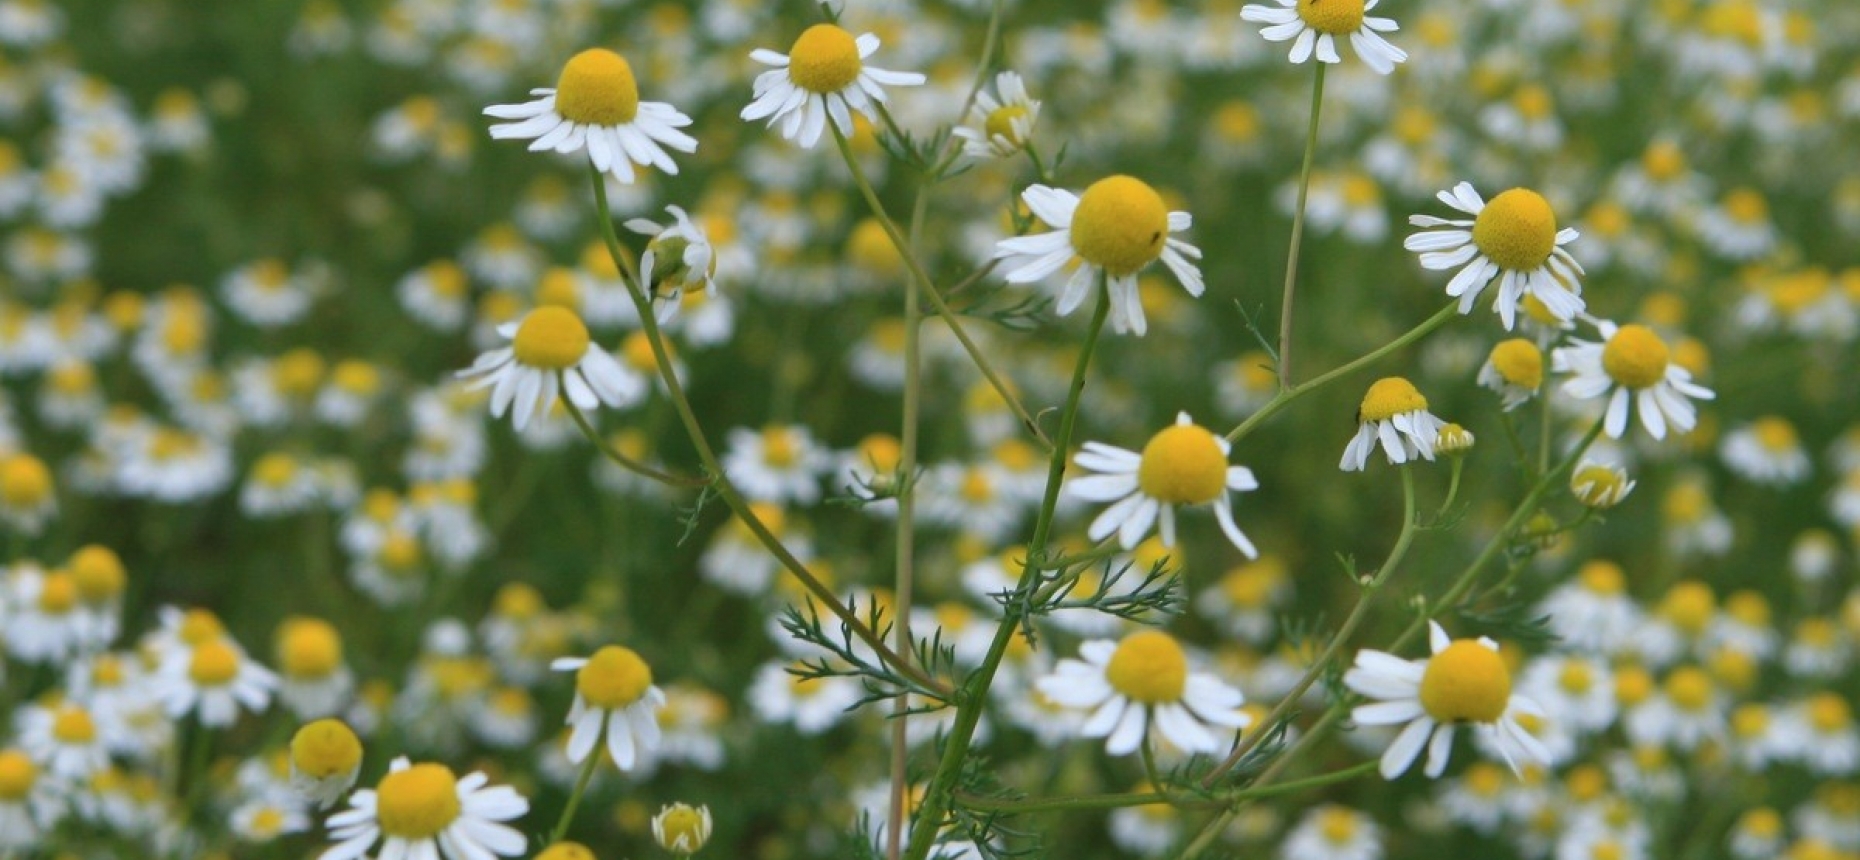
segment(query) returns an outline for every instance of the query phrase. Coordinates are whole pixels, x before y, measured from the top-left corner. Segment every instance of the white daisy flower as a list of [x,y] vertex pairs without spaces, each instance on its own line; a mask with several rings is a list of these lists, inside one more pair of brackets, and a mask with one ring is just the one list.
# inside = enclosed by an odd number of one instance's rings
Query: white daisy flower
[[1338,38],[1347,36],[1354,52],[1373,70],[1382,75],[1390,74],[1396,65],[1407,60],[1408,55],[1379,34],[1398,30],[1398,24],[1391,19],[1367,15],[1381,0],[1276,0],[1278,7],[1261,4],[1250,4],[1242,8],[1242,20],[1269,25],[1260,32],[1264,38],[1273,42],[1293,41],[1289,59],[1293,64],[1301,64],[1314,56],[1321,62],[1334,64],[1342,62],[1336,45]]
[[1079,647],[1084,660],[1062,659],[1053,673],[1035,682],[1038,692],[1064,707],[1092,710],[1079,732],[1086,737],[1105,737],[1107,753],[1121,756],[1137,751],[1150,735],[1152,729],[1175,748],[1188,753],[1217,753],[1229,748],[1234,736],[1252,721],[1241,709],[1243,695],[1211,674],[1190,671],[1186,653],[1172,636],[1157,630],[1140,630],[1118,642],[1091,639]]
[[1233,521],[1230,491],[1248,492],[1259,488],[1251,469],[1228,464],[1229,442],[1195,423],[1182,411],[1173,426],[1156,433],[1139,453],[1097,442],[1086,442],[1074,462],[1096,473],[1068,481],[1064,489],[1074,497],[1093,502],[1114,502],[1089,524],[1088,536],[1094,543],[1116,533],[1124,550],[1133,549],[1159,519],[1163,546],[1174,547],[1176,534],[1175,506],[1211,504],[1223,532],[1240,551],[1252,559],[1259,553]]
[[1499,394],[1505,411],[1510,411],[1530,400],[1542,386],[1544,366],[1542,351],[1532,341],[1522,338],[1513,338],[1501,342],[1495,346],[1478,372],[1477,379],[1478,384]]
[[1655,439],[1663,439],[1669,426],[1688,433],[1696,424],[1695,406],[1687,399],[1713,400],[1714,392],[1693,383],[1691,373],[1671,359],[1670,347],[1650,328],[1635,324],[1620,326],[1601,320],[1597,326],[1605,342],[1598,343],[1576,340],[1572,346],[1557,348],[1553,354],[1553,370],[1573,375],[1561,387],[1566,394],[1583,400],[1609,396],[1603,429],[1609,437],[1619,439],[1626,431],[1631,403],[1637,404],[1641,423]]
[[1692,750],[1709,741],[1722,742],[1727,736],[1727,696],[1714,682],[1710,674],[1698,666],[1683,665],[1672,670],[1655,692],[1627,712],[1624,722],[1627,737],[1637,745],[1670,746],[1683,751]]
[[201,724],[210,727],[224,727],[235,723],[241,708],[256,713],[265,712],[278,681],[275,675],[249,658],[231,639],[219,636],[171,653],[163,662],[155,680],[156,693],[169,717],[175,720],[194,712]]
[[1433,270],[1460,269],[1445,287],[1447,295],[1458,299],[1461,314],[1470,313],[1481,292],[1496,277],[1500,282],[1495,307],[1506,330],[1512,330],[1520,303],[1528,296],[1537,298],[1558,320],[1570,320],[1585,309],[1580,282],[1584,269],[1564,247],[1580,236],[1574,228],[1558,228],[1555,213],[1539,192],[1515,187],[1486,202],[1469,182],[1461,182],[1449,191],[1438,192],[1437,199],[1473,219],[1445,219],[1423,215],[1410,215],[1410,224],[1425,229],[1406,238],[1404,247],[1419,254],[1422,267]]
[[1776,486],[1786,486],[1797,483],[1808,477],[1811,470],[1811,463],[1793,424],[1779,416],[1765,416],[1727,433],[1720,446],[1720,453],[1727,466],[1746,480]]
[[527,849],[527,840],[520,831],[502,823],[518,819],[529,811],[529,802],[509,786],[487,787],[488,777],[479,771],[458,779],[450,769],[438,763],[412,764],[404,757],[395,760],[376,788],[359,790],[350,797],[350,808],[328,818],[327,827],[337,844],[323,852],[318,860],[360,860],[380,841],[379,857],[415,860],[482,860],[495,856],[518,857]]
[[339,719],[327,718],[305,724],[293,736],[289,746],[289,784],[295,797],[320,809],[331,806],[354,785],[360,770],[363,750],[355,731]]
[[806,425],[767,426],[760,433],[744,428],[734,428],[727,434],[728,448],[723,460],[724,470],[748,498],[755,501],[783,502],[790,501],[805,505],[813,504],[820,498],[819,477],[833,467],[831,453],[817,445]]
[[658,747],[661,735],[657,714],[666,702],[664,693],[652,683],[652,670],[636,652],[622,646],[604,646],[588,658],[559,658],[551,664],[552,670],[576,672],[576,696],[565,722],[572,728],[566,753],[575,764],[585,761],[603,737],[615,766],[624,771],[633,769],[641,753]]
[[864,695],[858,682],[847,676],[832,676],[807,678],[795,673],[809,671],[804,664],[790,665],[777,661],[765,664],[759,669],[746,694],[760,721],[772,724],[792,723],[795,729],[803,735],[819,735],[848,718],[851,710]]
[[751,60],[777,68],[759,74],[753,85],[754,100],[741,112],[741,118],[750,122],[766,119],[771,127],[779,121],[781,136],[809,150],[819,141],[829,119],[843,136],[853,133],[851,112],[855,110],[876,121],[876,105],[886,102],[883,86],[918,86],[926,82],[924,74],[895,72],[868,65],[864,62],[880,47],[880,39],[870,32],[856,37],[838,26],[822,23],[808,28],[794,43],[788,56],[759,47],[750,54]]
[[633,386],[628,385],[627,374],[616,359],[593,342],[585,325],[574,312],[554,305],[537,308],[518,321],[500,325],[496,331],[512,345],[483,353],[471,367],[455,374],[470,381],[469,390],[492,386],[491,415],[500,418],[509,410],[518,432],[551,409],[560,393],[581,410],[591,409],[603,403],[616,407],[627,402]]
[[1630,494],[1637,484],[1622,467],[1616,464],[1602,461],[1584,459],[1571,474],[1570,484],[1571,492],[1580,503],[1587,507],[1599,509],[1607,509],[1616,506]]
[[1438,623],[1429,621],[1431,657],[1421,660],[1405,660],[1382,651],[1359,650],[1353,666],[1344,676],[1344,684],[1358,694],[1377,701],[1355,707],[1351,718],[1360,725],[1405,725],[1380,759],[1380,774],[1391,781],[1408,770],[1425,746],[1429,752],[1424,774],[1435,779],[1445,771],[1457,727],[1468,724],[1488,737],[1515,772],[1520,762],[1545,764],[1550,761],[1549,751],[1518,724],[1517,714],[1543,715],[1541,708],[1527,697],[1513,693],[1510,674],[1498,652],[1497,643],[1487,638],[1452,640]]
[[1379,860],[1383,855],[1381,830],[1372,818],[1358,811],[1338,805],[1327,804],[1308,811],[1287,835],[1280,852],[1284,860]]
[[100,732],[100,726],[89,708],[70,702],[51,705],[29,705],[22,708],[16,718],[18,741],[22,748],[29,751],[35,763],[51,776],[69,783],[82,783],[109,766],[109,755]]
[[665,146],[688,154],[696,151],[697,141],[678,129],[691,124],[691,119],[667,103],[641,101],[632,68],[622,56],[609,50],[595,48],[579,52],[566,63],[554,89],[541,88],[530,91],[537,99],[521,104],[487,106],[485,116],[516,121],[492,126],[490,132],[494,139],[531,139],[530,151],[550,150],[566,154],[585,148],[594,167],[626,184],[635,181],[635,164],[654,167],[667,174],[678,174],[678,167],[665,150]]
[[1399,465],[1418,458],[1432,461],[1444,422],[1429,411],[1426,398],[1404,377],[1386,377],[1374,383],[1365,394],[1358,411],[1359,429],[1344,451],[1340,464],[1342,471],[1363,471],[1379,443],[1391,464]]
[[670,321],[679,313],[685,291],[702,292],[711,288],[716,271],[717,258],[704,228],[692,219],[681,207],[670,205],[665,210],[675,218],[673,224],[664,226],[648,219],[638,218],[627,221],[624,226],[633,232],[652,237],[640,258],[639,271],[650,288],[656,319],[663,324]]
[[1193,297],[1204,293],[1203,276],[1194,262],[1202,257],[1200,249],[1170,235],[1190,229],[1193,217],[1187,212],[1169,211],[1160,195],[1149,185],[1133,177],[1118,175],[1099,180],[1080,194],[1035,184],[1021,194],[1033,214],[1055,230],[998,241],[994,258],[1008,261],[1005,277],[1010,284],[1036,283],[1073,265],[1054,310],[1063,316],[1080,306],[1091,293],[1101,272],[1108,278],[1111,323],[1115,331],[1144,335],[1147,326],[1137,286],[1137,274],[1159,258]]
[[41,839],[49,835],[66,813],[65,787],[41,770],[23,750],[18,748],[0,749],[0,850],[11,852],[29,852],[42,847]]
[[1625,572],[1614,562],[1599,559],[1586,562],[1570,580],[1554,589],[1539,603],[1536,611],[1544,616],[1550,629],[1566,647],[1590,654],[1615,654],[1627,649],[1645,622],[1645,614],[1638,603],[1627,593]]
[[1004,71],[995,76],[995,95],[983,90],[978,92],[969,112],[968,124],[956,127],[952,133],[963,142],[964,154],[974,159],[1012,157],[1027,145],[1042,104],[1028,95],[1024,82],[1016,72]]

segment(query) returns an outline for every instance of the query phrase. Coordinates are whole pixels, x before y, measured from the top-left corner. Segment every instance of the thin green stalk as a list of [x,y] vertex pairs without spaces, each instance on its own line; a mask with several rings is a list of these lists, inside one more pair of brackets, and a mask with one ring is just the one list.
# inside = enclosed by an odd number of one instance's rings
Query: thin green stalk
[[1552,427],[1552,415],[1550,398],[1546,395],[1538,397],[1541,403],[1540,416],[1540,431],[1538,465],[1539,472],[1548,469],[1549,463],[1553,432]]
[[1451,472],[1448,491],[1435,517],[1437,521],[1444,518],[1455,502],[1461,485],[1465,462],[1465,457],[1458,455],[1449,456]]
[[[1019,608],[1009,605],[980,666],[966,682],[956,717],[945,743],[945,750],[931,779],[917,817],[906,856],[910,860],[925,860],[953,797],[954,783],[987,700],[986,693],[1020,621]],[[1098,288],[1098,301],[1074,370],[1059,429],[1051,454],[1045,492],[1017,589],[1026,589],[1039,574],[1037,559],[1044,555],[1051,530],[1089,364],[1110,309],[1107,283],[1101,276]]]
[[658,323],[630,259],[624,254],[614,228],[602,175],[590,165],[598,217],[604,242],[617,267],[622,271],[669,397],[706,471],[715,477],[713,486],[722,500],[771,554],[802,583],[812,596],[823,605],[883,661],[908,680],[943,698],[952,694],[950,687],[893,651],[774,535],[748,504],[725,473],[698,420],[675,372]]
[[[896,618],[894,647],[902,653],[912,653],[910,620],[914,585],[914,517],[916,482],[908,478],[917,473],[921,385],[920,334],[921,312],[918,292],[907,285],[904,291],[905,366],[898,473],[905,482],[898,496],[894,591]],[[890,771],[890,794],[886,850],[889,860],[897,860],[902,847],[902,830],[906,809],[907,722],[910,705],[908,696],[898,696],[894,706]],[[911,243],[916,244],[928,203],[927,184],[918,189],[911,222]]]
[[597,738],[594,749],[590,751],[580,770],[578,777],[564,808],[551,834],[548,844],[552,845],[562,841],[566,834],[581,801],[602,757],[607,727],[604,723]]
[[1226,438],[1229,443],[1236,443],[1266,420],[1302,396],[1366,367],[1394,352],[1415,342],[1443,325],[1457,313],[1457,304],[1453,303],[1444,307],[1434,315],[1390,342],[1324,374],[1280,391],[1256,412],[1228,433]]
[[[1322,736],[1341,719],[1342,710],[1334,706],[1322,718],[1258,777],[1249,789],[1250,793],[1229,802],[1223,810],[1203,828],[1176,860],[1191,860],[1205,850],[1242,808],[1253,800],[1274,794],[1273,788],[1282,789],[1299,783],[1272,784],[1274,780],[1286,769],[1295,758]],[[1349,774],[1349,779],[1368,772],[1380,763],[1371,760],[1340,772]],[[1340,781],[1333,779],[1324,783]]]
[[1501,411],[1499,414],[1500,422],[1517,466],[1527,481],[1535,481],[1538,470],[1533,468],[1533,464],[1523,445],[1521,438],[1509,411]]
[[1313,63],[1315,69],[1305,150],[1301,169],[1283,292],[1278,349],[1278,375],[1281,390],[1292,388],[1293,313],[1298,269],[1300,260],[1310,179],[1314,164],[1327,63]]
[[624,469],[665,484],[681,487],[700,487],[709,484],[709,480],[694,476],[680,476],[656,469],[628,458],[598,433],[578,407],[565,397],[562,402],[570,416],[586,438],[612,462]]

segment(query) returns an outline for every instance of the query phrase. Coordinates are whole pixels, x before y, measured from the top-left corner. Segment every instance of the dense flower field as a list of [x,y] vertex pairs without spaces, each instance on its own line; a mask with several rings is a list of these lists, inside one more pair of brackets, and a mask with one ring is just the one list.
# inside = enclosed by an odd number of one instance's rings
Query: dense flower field
[[0,0],[0,858],[847,858],[1168,857],[1822,860],[1860,857],[1860,726],[1854,715],[1860,521],[1860,6],[1840,0],[679,0]]

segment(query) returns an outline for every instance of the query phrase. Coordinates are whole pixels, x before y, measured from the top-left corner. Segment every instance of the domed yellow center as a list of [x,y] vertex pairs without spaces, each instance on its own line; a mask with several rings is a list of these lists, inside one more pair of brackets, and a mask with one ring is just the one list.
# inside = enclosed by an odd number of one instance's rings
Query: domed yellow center
[[1027,108],[1020,105],[1004,105],[989,113],[985,120],[984,129],[989,139],[1002,138],[1012,145],[1019,146],[1025,142],[1015,127],[1015,122],[1029,115]]
[[1650,145],[1642,156],[1642,166],[1648,177],[1657,182],[1667,182],[1678,178],[1683,175],[1687,168],[1685,155],[1678,146],[1668,141],[1660,141]]
[[1212,433],[1196,425],[1174,425],[1156,434],[1144,447],[1138,471],[1138,486],[1145,495],[1167,504],[1203,504],[1217,499],[1225,488],[1227,461]]
[[620,646],[605,646],[597,651],[576,674],[577,691],[591,707],[611,710],[623,708],[639,700],[652,684],[652,672],[646,662],[633,650]]
[[1625,485],[1625,474],[1612,467],[1602,464],[1591,464],[1579,468],[1572,477],[1571,485],[1575,488],[1579,500],[1586,505],[1599,506],[1613,503],[1614,497]]
[[1504,714],[1511,693],[1511,679],[1503,660],[1496,651],[1472,640],[1456,640],[1429,660],[1421,682],[1419,698],[1427,714],[1439,722],[1469,722],[1492,723]]
[[61,615],[70,611],[75,607],[78,597],[78,591],[75,583],[70,575],[62,573],[51,573],[44,576],[40,588],[38,606],[41,612],[50,615]]
[[1335,36],[1353,33],[1361,29],[1365,15],[1365,0],[1298,0],[1297,13],[1306,25],[1319,32]]
[[1686,634],[1696,636],[1703,632],[1714,616],[1716,605],[1715,597],[1709,587],[1699,582],[1689,581],[1675,584],[1665,596],[1659,608],[1659,614]]
[[37,780],[37,768],[26,754],[16,749],[0,750],[0,801],[15,802],[25,799]]
[[591,850],[581,844],[570,842],[558,842],[536,856],[536,860],[596,860],[595,856]]
[[589,332],[582,320],[573,311],[557,306],[542,306],[525,316],[512,341],[516,360],[526,366],[547,370],[565,370],[577,364],[587,352],[591,341]]
[[1686,666],[1673,670],[1664,683],[1664,691],[1673,704],[1682,710],[1694,712],[1702,711],[1712,704],[1713,684],[1708,674],[1703,670],[1694,666]]
[[1753,189],[1735,189],[1724,196],[1722,205],[1727,215],[1734,221],[1741,224],[1758,224],[1768,220],[1769,208],[1763,196]]
[[223,626],[217,617],[207,609],[193,609],[185,613],[178,627],[177,637],[184,643],[190,645],[199,645],[224,634]]
[[341,667],[343,651],[341,639],[333,627],[321,621],[303,620],[290,625],[282,635],[279,650],[279,663],[285,674],[300,678],[325,678]]
[[1075,210],[1068,234],[1072,247],[1084,259],[1103,268],[1112,276],[1130,275],[1158,258],[1163,250],[1168,232],[1168,211],[1160,195],[1146,183],[1131,177],[1119,175],[1103,179],[1086,188]]
[[1106,679],[1116,691],[1134,701],[1144,704],[1159,704],[1179,701],[1185,688],[1187,669],[1186,655],[1174,638],[1160,631],[1144,630],[1125,637],[1116,648],[1105,670]]
[[791,429],[780,427],[770,427],[763,431],[762,438],[764,458],[769,466],[779,469],[791,468],[799,463],[801,456],[801,443],[797,434]]
[[252,473],[254,481],[266,487],[276,489],[288,485],[297,473],[297,463],[290,455],[275,452],[263,455],[253,467]]
[[292,766],[300,773],[319,780],[352,774],[359,766],[363,751],[359,739],[347,725],[333,718],[317,720],[304,726],[293,736],[289,747]]
[[612,126],[630,123],[637,115],[640,100],[636,80],[628,62],[619,53],[597,48],[585,50],[577,54],[566,63],[557,82],[555,101],[556,112],[570,122],[600,126]]
[[413,535],[405,531],[397,530],[388,535],[383,541],[378,553],[379,562],[387,572],[399,576],[404,576],[417,572],[423,558],[423,551],[419,542]]
[[87,744],[96,738],[96,726],[88,712],[79,707],[65,707],[58,710],[53,720],[52,733],[54,739],[61,743],[78,745]]
[[1617,595],[1625,590],[1625,574],[1617,564],[1605,561],[1596,561],[1585,564],[1577,573],[1583,588],[1591,593],[1601,595]]
[[[1353,840],[1359,830],[1356,815],[1347,809],[1332,807],[1320,812],[1319,829],[1326,841],[1334,845],[1348,844]],[[1360,18],[1360,2],[1358,5]]]
[[1526,339],[1514,338],[1502,342],[1495,346],[1490,355],[1490,361],[1501,377],[1509,384],[1534,391],[1541,385],[1543,376],[1543,355],[1535,344]]
[[808,28],[794,43],[790,52],[789,77],[795,85],[817,94],[838,93],[854,83],[864,68],[855,38],[846,30],[831,24],[819,24]]
[[377,788],[377,819],[382,830],[387,836],[413,840],[429,839],[441,833],[458,818],[461,812],[461,803],[457,793],[457,781],[452,771],[440,764],[424,763],[391,773],[383,778]]
[[71,557],[69,564],[73,579],[83,599],[92,603],[104,602],[121,594],[126,584],[126,572],[120,559],[114,551],[99,545],[90,545],[81,549]]
[[214,640],[197,646],[192,653],[188,670],[189,678],[197,685],[203,687],[219,687],[227,685],[237,676],[240,665],[240,656],[232,646],[224,641]]
[[1752,424],[1752,434],[1762,448],[1771,453],[1786,453],[1795,451],[1799,446],[1799,441],[1795,430],[1791,424],[1783,419],[1775,417],[1765,417]]
[[1515,188],[1504,192],[1490,200],[1476,218],[1473,229],[1474,242],[1486,257],[1503,269],[1515,271],[1530,271],[1542,267],[1556,245],[1557,221],[1549,204],[1540,194],[1527,189]]
[[18,455],[7,459],[0,466],[0,501],[9,506],[25,508],[38,506],[50,497],[53,485],[50,471],[40,459],[29,455]]
[[1671,355],[1669,348],[1659,336],[1646,326],[1631,324],[1620,327],[1603,347],[1603,369],[1612,380],[1631,389],[1643,389],[1659,383],[1664,379]]
[[320,387],[326,368],[324,359],[314,351],[307,349],[297,349],[286,353],[279,358],[273,368],[273,379],[280,391],[293,397],[304,398],[316,393]]
[[1852,721],[1851,708],[1837,693],[1820,693],[1810,700],[1806,709],[1809,723],[1817,732],[1832,733],[1846,729]]
[[677,853],[691,853],[703,846],[709,836],[707,823],[704,816],[699,810],[684,804],[677,804],[664,811],[655,822],[657,834],[662,845]]
[[1399,414],[1424,411],[1429,407],[1426,398],[1404,377],[1388,377],[1376,381],[1366,393],[1359,407],[1359,422],[1385,421]]

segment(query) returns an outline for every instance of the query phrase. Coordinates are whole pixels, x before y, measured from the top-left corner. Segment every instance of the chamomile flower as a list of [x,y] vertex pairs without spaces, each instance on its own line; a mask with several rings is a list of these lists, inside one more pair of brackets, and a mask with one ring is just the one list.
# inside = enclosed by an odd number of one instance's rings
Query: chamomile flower
[[1811,465],[1793,424],[1779,416],[1766,416],[1727,433],[1720,447],[1720,453],[1728,467],[1747,480],[1774,486],[1785,486],[1797,483],[1809,476]]
[[254,712],[264,712],[278,681],[274,674],[252,660],[230,639],[222,636],[212,638],[171,654],[164,661],[156,677],[156,691],[168,716],[177,719],[194,712],[202,725],[223,728],[236,721],[241,708]]
[[1603,343],[1576,340],[1572,346],[1557,348],[1553,354],[1553,369],[1573,376],[1561,386],[1566,395],[1585,400],[1608,395],[1604,431],[1612,438],[1620,439],[1626,431],[1631,403],[1636,406],[1642,424],[1655,439],[1664,439],[1669,425],[1684,433],[1696,425],[1695,407],[1687,398],[1709,400],[1715,397],[1712,391],[1692,383],[1692,374],[1673,359],[1666,342],[1649,327],[1635,324],[1620,326],[1602,320],[1598,325]]
[[666,851],[676,856],[690,856],[702,849],[709,839],[712,829],[712,816],[707,806],[693,807],[682,802],[663,807],[651,820],[651,826],[655,841]]
[[820,498],[819,477],[833,467],[831,453],[817,445],[806,425],[772,425],[758,432],[743,428],[732,429],[727,435],[728,447],[723,463],[725,471],[739,486],[744,494],[752,500],[775,502],[791,501],[805,505],[812,504]]
[[10,455],[0,454],[0,523],[25,535],[37,535],[57,512],[57,498],[52,473],[43,460],[29,454],[18,453]]
[[653,684],[652,670],[635,651],[621,646],[607,645],[588,658],[562,658],[551,663],[553,670],[575,672],[577,693],[566,721],[571,728],[567,751],[571,762],[584,762],[604,737],[611,760],[620,770],[632,770],[641,752],[657,748],[661,735],[657,714],[666,702],[663,692]]
[[579,409],[591,409],[602,403],[617,407],[625,402],[632,389],[618,360],[594,343],[583,321],[572,311],[556,306],[538,307],[518,321],[498,326],[498,335],[508,339],[511,345],[483,353],[471,367],[456,374],[469,381],[470,390],[491,386],[491,415],[500,418],[509,410],[518,432],[551,409],[560,393]]
[[645,218],[630,219],[625,225],[628,230],[651,237],[639,261],[640,276],[649,284],[656,318],[664,324],[678,315],[685,292],[702,292],[710,288],[716,273],[717,259],[704,227],[692,219],[680,206],[666,206],[666,211],[673,216],[674,223],[664,226]]
[[1444,772],[1458,726],[1469,725],[1487,737],[1514,771],[1523,763],[1549,763],[1549,752],[1517,722],[1518,714],[1542,715],[1541,708],[1533,701],[1512,691],[1512,678],[1493,640],[1453,640],[1437,622],[1429,622],[1432,657],[1409,661],[1377,650],[1359,650],[1352,668],[1344,676],[1344,684],[1358,694],[1377,701],[1354,708],[1351,718],[1360,725],[1405,725],[1380,759],[1380,773],[1390,781],[1407,771],[1426,746],[1427,750],[1426,776],[1436,778]]
[[1153,732],[1183,752],[1217,753],[1227,748],[1234,733],[1247,727],[1251,720],[1241,709],[1243,695],[1211,674],[1190,671],[1187,654],[1172,636],[1157,630],[1141,630],[1117,642],[1093,639],[1079,646],[1083,660],[1061,659],[1054,672],[1036,682],[1038,692],[1062,706],[1092,711],[1079,732],[1085,737],[1105,737],[1107,753],[1120,756],[1136,752]]
[[641,100],[632,68],[624,57],[609,50],[594,48],[577,53],[566,63],[555,87],[531,90],[538,98],[522,104],[488,106],[483,112],[490,117],[514,121],[491,126],[490,133],[494,139],[531,139],[530,151],[550,150],[565,154],[585,149],[594,167],[626,184],[635,180],[635,164],[675,175],[679,169],[664,148],[692,154],[698,141],[678,129],[691,124],[691,119],[666,103]]
[[281,676],[279,695],[284,704],[300,718],[325,717],[336,713],[347,704],[354,687],[354,676],[343,661],[343,642],[335,627],[322,619],[306,617],[286,618],[276,633],[275,652]]
[[45,705],[28,705],[21,708],[16,717],[19,744],[30,753],[35,763],[51,776],[69,782],[83,782],[109,765],[109,755],[100,732],[99,722],[90,709],[71,701]]
[[9,851],[30,851],[39,846],[39,839],[51,832],[63,816],[67,808],[60,786],[55,779],[45,774],[21,748],[0,748],[0,848]]
[[1573,472],[1570,481],[1571,492],[1580,503],[1589,508],[1606,509],[1616,506],[1632,492],[1636,484],[1622,467],[1613,463],[1584,459]]
[[326,808],[332,805],[354,785],[361,767],[363,751],[359,738],[348,725],[338,719],[326,718],[304,725],[293,736],[289,746],[290,768],[290,786],[298,797],[319,808]]
[[1514,338],[1500,342],[1495,346],[1480,369],[1477,378],[1478,384],[1499,394],[1505,411],[1512,410],[1528,401],[1537,394],[1543,383],[1544,364],[1542,351],[1532,341],[1522,338]]
[[1426,398],[1404,377],[1386,377],[1374,383],[1365,394],[1358,411],[1359,430],[1346,447],[1339,466],[1344,471],[1362,471],[1379,444],[1391,463],[1399,465],[1418,458],[1432,461],[1444,422],[1429,411]]
[[1525,188],[1512,188],[1487,201],[1466,181],[1437,194],[1437,199],[1472,219],[1445,219],[1424,215],[1410,215],[1410,224],[1424,229],[1406,238],[1404,247],[1419,254],[1422,267],[1432,270],[1460,269],[1446,286],[1446,295],[1459,299],[1459,312],[1469,314],[1486,286],[1496,278],[1500,288],[1494,305],[1506,330],[1512,330],[1520,304],[1527,296],[1536,298],[1559,320],[1571,320],[1585,308],[1579,279],[1584,269],[1564,247],[1579,237],[1574,227],[1558,229],[1556,215],[1541,193]]
[[1021,151],[1028,143],[1041,106],[1040,102],[1030,97],[1020,76],[1016,72],[1004,71],[995,76],[995,94],[984,90],[978,91],[969,112],[968,124],[955,128],[952,133],[963,142],[963,153],[972,158],[1008,158]]
[[1246,5],[1241,12],[1242,19],[1267,25],[1260,34],[1271,42],[1293,41],[1289,61],[1300,65],[1315,55],[1319,61],[1333,64],[1342,62],[1336,45],[1338,38],[1347,37],[1354,52],[1372,69],[1382,75],[1390,74],[1396,65],[1407,60],[1408,55],[1379,34],[1398,30],[1398,24],[1391,19],[1367,15],[1381,0],[1276,0],[1278,8],[1262,4]]
[[770,126],[780,123],[780,135],[807,150],[817,144],[829,121],[848,138],[854,133],[851,111],[857,111],[876,121],[876,106],[886,102],[885,86],[921,86],[927,79],[920,73],[888,71],[865,63],[880,46],[880,38],[870,32],[857,37],[832,23],[812,25],[797,38],[787,56],[767,49],[756,49],[749,55],[755,62],[776,67],[757,76],[753,89],[754,100],[741,111],[741,119],[752,122],[767,119]]
[[357,791],[350,799],[350,808],[331,816],[326,823],[337,844],[322,853],[319,860],[357,860],[368,855],[378,841],[382,843],[378,857],[430,860],[477,860],[497,856],[518,857],[526,851],[527,841],[521,832],[503,823],[517,819],[528,813],[529,802],[509,786],[487,787],[488,779],[481,771],[459,779],[449,768],[437,763],[411,764],[407,758],[397,758],[375,788]]
[[1137,273],[1159,259],[1194,297],[1204,293],[1203,277],[1195,262],[1203,256],[1198,248],[1169,234],[1185,231],[1193,224],[1190,213],[1168,210],[1161,196],[1151,186],[1133,177],[1118,175],[1099,180],[1079,195],[1041,185],[1033,185],[1021,194],[1032,213],[1055,230],[998,241],[994,256],[1007,262],[1006,281],[1017,284],[1037,283],[1073,265],[1054,310],[1064,316],[1086,301],[1101,274],[1107,279],[1113,330],[1143,335],[1148,327],[1138,289]]
[[1246,557],[1257,558],[1257,550],[1233,521],[1230,492],[1257,490],[1258,482],[1248,467],[1228,465],[1229,442],[1195,423],[1182,411],[1173,426],[1156,433],[1139,453],[1097,442],[1087,442],[1076,458],[1077,465],[1096,473],[1067,482],[1066,491],[1074,497],[1093,502],[1113,502],[1088,526],[1088,536],[1095,542],[1116,533],[1122,548],[1133,549],[1159,519],[1163,546],[1174,547],[1176,535],[1175,506],[1211,504],[1223,533]]
[[1288,834],[1280,850],[1284,860],[1379,860],[1383,855],[1381,830],[1370,816],[1346,807],[1328,804],[1308,811]]

